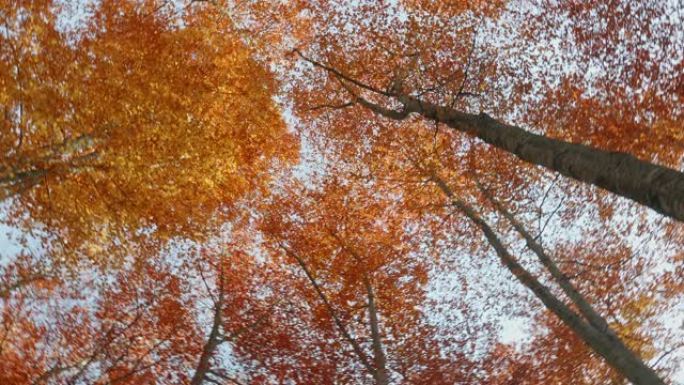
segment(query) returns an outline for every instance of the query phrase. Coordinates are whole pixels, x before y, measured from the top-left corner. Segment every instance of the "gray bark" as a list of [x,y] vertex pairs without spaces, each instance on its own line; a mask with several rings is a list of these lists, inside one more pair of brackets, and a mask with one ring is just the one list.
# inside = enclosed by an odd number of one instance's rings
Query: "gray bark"
[[[461,112],[450,108],[439,106],[407,96],[402,96],[398,98],[404,105],[403,114],[417,113],[428,119],[435,120],[453,129],[473,135],[485,142],[512,154],[525,161],[537,165],[542,166],[579,181],[597,186],[649,207],[662,214],[684,222],[684,173],[676,170],[641,160],[627,153],[605,151],[587,145],[571,143],[528,132],[520,127],[500,122],[483,113],[477,115]],[[395,118],[399,116],[383,113],[385,117]]]
[[212,327],[202,351],[198,364],[191,380],[191,385],[202,385],[206,378],[211,368],[211,359],[215,353],[219,345],[223,342],[222,338],[222,334],[220,330],[222,321],[221,313],[222,309],[223,294],[222,289],[219,293],[219,297],[215,304],[212,322]]
[[609,365],[635,385],[665,385],[665,382],[615,335],[601,330],[586,321],[559,299],[545,286],[519,263],[515,257],[509,253],[507,248],[486,221],[471,207],[457,198],[447,184],[437,176],[433,176],[433,180],[454,206],[462,212],[481,230],[501,261],[507,269],[543,303],[545,307],[557,316],[581,338],[587,345],[604,358]]
[[480,189],[487,198],[493,203],[495,207],[513,226],[516,231],[525,239],[527,247],[538,257],[538,259],[551,275],[554,280],[575,305],[583,316],[596,328],[601,331],[612,336],[616,336],[615,332],[610,328],[607,322],[593,307],[579,291],[574,286],[570,280],[560,269],[550,255],[548,255],[543,247],[525,228],[522,223],[515,218],[511,212],[507,210],[504,206],[489,194],[484,188],[480,187]]
[[[472,135],[491,145],[516,156],[524,161],[550,169],[570,178],[599,187],[649,207],[662,214],[680,221],[684,221],[684,173],[667,167],[640,160],[630,154],[607,151],[581,144],[577,144],[547,137],[529,132],[519,127],[501,122],[484,113],[473,114],[438,105],[398,92],[402,87],[392,87],[392,91],[386,91],[370,86],[348,76],[338,70],[323,63],[311,59],[296,51],[302,58],[315,66],[323,69],[339,79],[353,97],[353,101],[380,115],[390,119],[403,120],[413,113],[419,114],[423,117],[444,124],[452,129]],[[404,107],[400,110],[389,109],[365,99],[348,86],[345,82],[373,93],[399,101]]]
[[379,323],[374,292],[370,281],[368,277],[364,275],[364,284],[367,292],[369,320],[371,333],[373,353],[374,357],[375,369],[374,377],[376,385],[389,385],[390,381],[386,358],[382,344],[381,336],[379,328]]

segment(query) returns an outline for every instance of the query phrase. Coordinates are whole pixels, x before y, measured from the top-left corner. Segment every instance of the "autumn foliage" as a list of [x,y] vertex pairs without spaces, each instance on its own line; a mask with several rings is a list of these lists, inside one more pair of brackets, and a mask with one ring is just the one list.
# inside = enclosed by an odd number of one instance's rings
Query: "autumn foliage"
[[684,225],[684,108],[684,7],[676,1],[379,1],[105,0],[101,1],[11,0],[0,3],[0,198],[0,274],[0,384],[138,385],[143,384],[478,384],[487,385],[582,384],[679,384],[683,378]]
[[183,234],[192,237],[233,216],[234,203],[244,196],[267,187],[269,168],[279,161],[287,165],[296,155],[296,145],[272,99],[275,83],[268,71],[251,57],[250,49],[241,42],[229,19],[212,7],[190,7],[182,14],[154,3],[106,1],[91,10],[87,21],[75,31],[60,32],[52,2],[5,3],[6,25],[13,32],[3,39],[2,95],[4,99],[3,158],[3,196],[17,196],[12,208],[15,216],[29,215],[31,219],[41,222],[66,243],[77,244],[85,239],[104,245],[126,232],[151,231],[165,237]]

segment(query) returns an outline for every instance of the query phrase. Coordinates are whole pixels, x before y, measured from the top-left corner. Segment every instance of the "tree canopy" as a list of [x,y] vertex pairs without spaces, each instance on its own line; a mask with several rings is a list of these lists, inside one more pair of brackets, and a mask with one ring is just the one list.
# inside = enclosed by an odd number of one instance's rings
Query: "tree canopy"
[[11,0],[0,3],[0,223],[5,234],[0,240],[0,384],[46,384],[377,384],[684,384],[684,103],[684,5],[677,1],[415,0],[309,1]]

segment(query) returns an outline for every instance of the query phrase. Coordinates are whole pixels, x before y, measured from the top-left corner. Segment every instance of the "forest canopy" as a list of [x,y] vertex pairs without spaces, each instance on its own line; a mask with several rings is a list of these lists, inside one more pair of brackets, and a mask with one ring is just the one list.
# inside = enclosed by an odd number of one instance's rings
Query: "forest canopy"
[[684,5],[681,1],[497,0],[272,0],[6,0],[0,8],[0,385],[266,384],[458,384],[505,385],[568,384],[684,385]]

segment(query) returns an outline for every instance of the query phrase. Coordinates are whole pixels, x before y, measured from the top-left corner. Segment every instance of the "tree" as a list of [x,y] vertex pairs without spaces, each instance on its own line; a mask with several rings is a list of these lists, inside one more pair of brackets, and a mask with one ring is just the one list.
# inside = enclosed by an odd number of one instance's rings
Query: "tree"
[[[399,382],[419,384],[428,383],[449,384],[474,378],[478,363],[470,359],[467,344],[455,337],[442,337],[437,323],[431,323],[430,318],[439,316],[426,314],[422,308],[430,305],[425,286],[432,263],[416,236],[421,231],[411,224],[411,217],[396,214],[400,208],[390,199],[385,199],[375,186],[363,186],[332,178],[316,189],[294,188],[275,200],[263,225],[269,247],[281,268],[292,269],[292,278],[280,284],[290,286],[291,318],[286,327],[307,332],[291,337],[287,344],[258,342],[270,367],[277,365],[278,357],[297,357],[294,363],[284,360],[279,381],[313,382],[322,383],[347,382],[386,384]],[[463,315],[468,311],[463,304],[454,304],[450,310]]]
[[[572,143],[538,134],[493,118],[482,110],[482,95],[469,89],[487,80],[487,72],[496,69],[498,58],[486,58],[476,64],[470,54],[463,55],[463,44],[453,41],[475,34],[471,12],[493,13],[490,8],[478,9],[478,4],[469,9],[466,2],[457,14],[465,12],[464,16],[449,20],[441,12],[394,9],[383,11],[381,6],[366,5],[340,11],[325,5],[310,6],[309,12],[338,13],[333,26],[320,25],[321,29],[331,31],[355,27],[358,35],[346,42],[324,34],[311,43],[316,59],[297,49],[295,51],[301,59],[326,72],[331,81],[318,81],[319,87],[306,100],[314,100],[312,107],[341,108],[361,106],[384,118],[403,121],[413,114],[477,138],[524,161],[547,168],[574,179],[597,186],[640,203],[674,219],[684,220],[684,206],[681,201],[684,190],[684,173],[627,154],[593,147],[580,143]],[[658,116],[669,108],[674,108],[663,120],[648,119],[653,124],[660,124],[668,133],[682,121],[681,108],[677,107],[679,98],[676,93],[647,111]],[[638,95],[659,92],[661,84],[642,76],[649,66],[632,66],[630,76],[642,77],[643,81],[638,90]],[[666,39],[676,26],[663,22],[658,33],[657,47],[676,43]],[[671,9],[659,2],[652,2],[647,8],[653,18],[669,14]],[[629,119],[625,117],[618,123],[608,116],[601,122],[599,113],[587,116],[595,124],[614,125]],[[668,71],[676,71],[682,60],[676,56],[663,65]],[[473,113],[469,104],[458,100],[477,97],[481,112]],[[471,79],[469,71],[476,65],[486,66],[477,70],[478,78]],[[582,108],[590,109],[603,100],[596,96],[594,103],[584,102]],[[643,118],[631,113],[632,125],[638,125]],[[327,23],[331,16],[316,16],[320,24]],[[607,98],[619,98],[625,91],[608,94]],[[608,19],[613,23],[625,21],[609,14]],[[614,39],[606,41],[591,40],[597,44],[616,43]],[[444,25],[454,26],[454,30],[437,30]],[[580,128],[591,128],[589,123],[581,122]],[[363,18],[372,24],[361,28]],[[399,17],[402,12],[408,13],[405,21]],[[639,60],[640,56],[634,58],[627,54],[627,60]],[[580,40],[578,50],[587,42]],[[586,61],[593,59],[591,50]],[[576,94],[585,90],[575,88]]]
[[[14,292],[3,302],[4,337],[2,343],[2,356],[8,383],[17,384],[91,383],[95,384],[116,383],[123,384],[156,383],[168,368],[178,365],[192,357],[193,346],[188,344],[195,340],[194,329],[187,318],[189,309],[181,304],[178,278],[158,264],[149,262],[112,275],[110,283],[101,275],[89,273],[100,280],[78,279],[67,280],[69,274],[64,274],[50,286],[23,288]],[[182,373],[178,372],[173,376],[182,378]]]
[[272,98],[276,84],[271,75],[251,54],[220,7],[191,2],[178,9],[153,1],[103,1],[88,9],[86,21],[70,29],[61,28],[60,19],[72,17],[65,8],[49,0],[34,2],[11,1],[3,3],[0,59],[3,68],[0,95],[3,114],[0,178],[0,199],[13,198],[10,217],[25,218],[43,224],[52,237],[60,239],[62,244],[79,246],[88,239],[99,245],[137,233],[153,233],[165,238],[179,235],[195,237],[206,233],[212,223],[220,223],[234,216],[236,202],[245,195],[267,187],[269,170],[280,163],[288,164],[297,156],[297,147]]
[[[18,252],[0,255],[0,382],[15,384],[269,384],[330,383],[409,384],[668,383],[681,360],[681,334],[664,321],[682,302],[682,226],[680,198],[664,190],[663,175],[681,188],[681,136],[681,24],[671,2],[585,2],[421,1],[160,2],[151,0],[101,1],[73,11],[67,2],[17,0],[0,6],[0,104],[2,108],[0,182],[3,222],[20,230]],[[507,319],[526,320],[526,340],[507,344],[501,331]],[[636,201],[666,213],[654,216]]]
[[[0,378],[11,384],[207,384],[217,381],[227,381],[234,375],[237,382],[239,377],[232,372],[235,362],[224,364],[225,352],[219,349],[257,330],[268,320],[273,304],[260,298],[252,291],[267,283],[255,280],[253,261],[238,248],[226,245],[220,254],[205,249],[188,251],[180,265],[167,256],[145,254],[142,258],[127,260],[125,266],[115,271],[83,268],[77,277],[65,269],[55,272],[51,282],[16,288],[2,302],[2,322],[4,326],[0,348],[3,372]],[[25,261],[12,270],[27,269]]]
[[[440,132],[440,124],[465,133],[527,161],[630,198],[676,219],[681,192],[666,198],[672,192],[679,191],[682,179],[680,172],[626,154],[550,138],[497,121],[480,111],[506,97],[513,100],[493,109],[498,113],[524,121],[544,114],[531,112],[524,104],[525,92],[492,76],[516,61],[505,56],[507,50],[485,49],[478,54],[473,37],[479,16],[499,27],[508,20],[490,9],[455,7],[456,13],[421,7],[418,13],[397,5],[363,3],[352,7],[316,4],[307,8],[306,21],[315,24],[314,30],[322,31],[302,43],[303,48],[294,50],[295,56],[321,73],[302,79],[294,77],[296,101],[307,133],[322,144],[321,151],[334,163],[357,157],[366,163],[361,174],[369,179],[392,178],[406,184],[408,180],[436,183],[449,200],[482,230],[509,271],[620,373],[635,383],[664,383],[660,377],[608,327],[608,323],[576,289],[540,244],[510,213],[501,213],[525,242],[572,305],[566,305],[515,258],[485,219],[464,199],[452,193],[448,184],[471,185],[481,174],[511,188],[515,197],[525,198],[543,173],[516,163],[501,165],[512,158],[498,151],[481,151],[481,142]],[[648,99],[653,110],[638,111],[646,104],[623,104],[620,108],[632,112],[616,119],[605,113],[624,91],[574,98],[591,100],[571,109],[570,117],[588,116],[596,124],[612,125],[631,121],[631,127],[662,122],[680,122],[681,114],[676,93]],[[666,82],[649,78],[648,66],[632,66],[624,73],[643,78],[636,95],[667,89]],[[668,23],[660,24],[656,48],[668,49],[671,41],[663,40],[674,27]],[[589,93],[593,87],[607,87],[604,79],[591,79],[577,83],[582,92]],[[682,154],[668,150],[650,155],[654,159],[678,159]],[[653,3],[646,6],[652,15],[667,15],[668,7]],[[539,96],[531,105],[543,109],[555,105]],[[677,71],[679,57],[674,56],[663,66],[669,71]],[[458,191],[482,205],[483,198],[460,187]],[[672,132],[667,123],[658,127],[661,141]],[[577,45],[567,49],[573,54],[584,49],[585,40],[578,39]],[[635,143],[609,142],[611,146],[635,148]],[[354,35],[341,40],[335,31],[353,31]],[[385,156],[398,148],[405,151],[398,156]],[[503,29],[510,32],[518,25],[513,22]],[[516,169],[525,170],[526,176],[515,176]],[[596,105],[603,109],[598,113],[588,110]],[[425,120],[410,119],[414,112]],[[608,15],[610,22],[625,22]],[[443,172],[450,174],[448,180],[438,175]],[[546,69],[543,63],[537,63],[540,72]],[[594,59],[589,55],[580,59],[589,62]],[[391,121],[373,120],[375,115]],[[530,38],[509,44],[524,44]],[[578,129],[589,129],[590,124],[583,124]],[[491,28],[483,34],[492,38]],[[492,86],[482,87],[491,78]],[[602,199],[600,205],[612,206]],[[442,154],[454,150],[454,156]],[[547,122],[557,115],[549,114]],[[591,41],[600,44],[599,37]]]
[[[594,351],[584,351],[583,360],[598,353],[619,374],[627,377],[635,384],[664,383],[644,360],[653,357],[649,343],[632,344],[633,339],[648,341],[659,333],[653,328],[648,338],[639,335],[642,325],[655,314],[653,300],[662,301],[658,306],[668,307],[667,300],[656,299],[656,287],[663,287],[666,293],[678,293],[676,272],[655,276],[647,288],[639,284],[634,287],[624,286],[629,277],[639,277],[646,268],[643,260],[631,267],[629,250],[616,253],[610,249],[621,245],[620,237],[608,238],[608,229],[598,233],[608,249],[601,251],[606,257],[604,262],[592,255],[582,256],[580,252],[582,246],[589,250],[596,248],[594,239],[589,238],[588,245],[574,246],[570,249],[558,243],[556,254],[541,245],[539,236],[533,236],[520,221],[482,186],[463,176],[454,181],[459,185],[456,193],[439,175],[434,167],[452,168],[440,163],[429,147],[422,153],[414,140],[407,140],[403,148],[379,149],[361,161],[360,170],[339,181],[343,161],[332,160],[335,169],[332,183],[359,183],[372,186],[373,194],[384,194],[395,197],[397,206],[409,208],[409,212],[393,209],[393,213],[411,223],[422,223],[426,220],[434,222],[427,234],[420,234],[425,238],[442,239],[454,242],[478,243],[478,234],[470,233],[461,240],[453,240],[452,229],[443,225],[458,220],[450,216],[454,210],[461,211],[474,228],[482,231],[496,253],[501,263],[517,281],[531,291],[538,300],[584,343]],[[491,214],[479,214],[466,199],[482,205],[484,210],[491,210],[510,226],[513,234],[498,235],[486,218]],[[512,249],[516,237],[522,238],[524,247],[531,251],[536,263],[514,256]],[[309,237],[325,226],[299,214],[293,217],[313,226],[302,232]],[[600,277],[575,270],[579,266],[604,266]],[[562,267],[556,260],[558,251],[578,265],[566,264]],[[642,308],[640,312],[632,315],[620,314],[619,309],[635,306]],[[324,189],[316,201],[319,205],[336,194]],[[370,200],[349,197],[344,207],[348,212],[355,202]],[[586,294],[591,294],[594,301],[609,301],[613,304],[606,309],[592,302]],[[392,193],[377,187],[384,178],[392,187]],[[434,187],[447,198],[446,203],[440,203],[434,192]],[[462,224],[453,223],[458,232],[471,226]],[[363,234],[369,233],[354,226],[346,225]],[[412,180],[400,179],[407,172],[412,176]],[[658,261],[652,261],[650,269],[657,269]],[[448,148],[439,148],[438,153],[449,153]],[[608,313],[612,320],[601,314],[601,308]],[[374,210],[363,209],[364,215],[369,215]],[[524,301],[526,297],[520,296],[512,300]],[[337,227],[340,220],[339,213],[334,223]],[[567,338],[567,332],[554,335]],[[397,154],[409,157],[408,163]],[[487,251],[483,249],[481,258],[486,258]],[[391,159],[382,159],[383,154]],[[477,277],[479,273],[469,271]],[[598,380],[595,375],[590,381]]]
[[665,382],[626,345],[609,325],[605,318],[600,315],[574,286],[571,281],[528,231],[502,206],[493,200],[495,206],[525,240],[527,247],[533,251],[550,274],[555,282],[576,307],[577,312],[566,305],[517,261],[486,221],[470,206],[457,198],[448,185],[439,176],[434,176],[435,182],[446,196],[451,200],[453,205],[461,211],[481,230],[501,261],[516,278],[539,298],[549,310],[557,316],[569,327],[589,346],[604,358],[614,368],[635,384],[664,384]]

